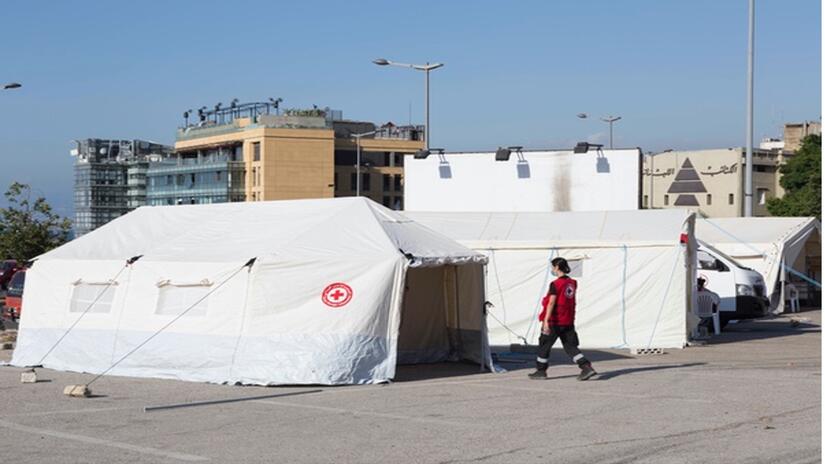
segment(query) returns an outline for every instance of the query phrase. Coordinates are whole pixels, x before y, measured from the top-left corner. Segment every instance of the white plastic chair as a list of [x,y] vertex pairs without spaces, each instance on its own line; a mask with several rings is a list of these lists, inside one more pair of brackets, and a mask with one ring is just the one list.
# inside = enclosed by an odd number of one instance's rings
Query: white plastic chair
[[721,324],[717,305],[713,294],[702,292],[698,292],[697,299],[697,307],[695,313],[697,317],[704,318],[711,317],[713,321],[714,331],[715,335],[719,335],[721,332]]
[[790,292],[790,312],[795,313],[799,312],[800,307],[799,298],[799,292],[795,285],[786,283],[786,287]]

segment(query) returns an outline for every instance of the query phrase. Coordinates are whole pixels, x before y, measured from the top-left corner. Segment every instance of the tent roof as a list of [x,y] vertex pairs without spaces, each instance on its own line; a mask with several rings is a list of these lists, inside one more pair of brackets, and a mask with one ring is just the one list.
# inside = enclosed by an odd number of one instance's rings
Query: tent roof
[[565,246],[569,247],[635,245],[671,245],[679,243],[681,233],[685,230],[685,224],[694,213],[681,209],[611,211],[601,212],[561,212],[479,213],[404,212],[407,217],[417,222],[473,248],[495,247],[528,247]]
[[821,228],[819,221],[812,217],[753,217],[749,218],[703,218],[697,219],[695,229],[697,237],[703,241],[716,245],[728,245],[728,251],[734,258],[738,257],[761,254],[764,248],[774,244],[791,242]]
[[345,198],[168,206],[142,207],[39,257],[39,260],[57,259],[78,260],[123,260],[142,254],[143,260],[191,262],[244,262],[250,258],[294,260],[309,259],[364,259],[402,253],[414,256],[412,265],[460,264],[466,262],[485,262],[485,257],[400,215],[366,198]]

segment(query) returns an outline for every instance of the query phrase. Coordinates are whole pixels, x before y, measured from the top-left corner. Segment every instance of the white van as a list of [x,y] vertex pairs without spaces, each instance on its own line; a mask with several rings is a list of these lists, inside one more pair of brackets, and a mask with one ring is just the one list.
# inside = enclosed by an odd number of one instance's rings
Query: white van
[[766,296],[766,288],[763,276],[754,270],[740,265],[732,258],[704,242],[698,240],[699,246],[697,253],[698,262],[697,269],[698,277],[706,279],[705,287],[719,295],[721,301],[719,311],[721,326],[723,327],[731,320],[751,319],[764,316],[768,313],[769,301]]

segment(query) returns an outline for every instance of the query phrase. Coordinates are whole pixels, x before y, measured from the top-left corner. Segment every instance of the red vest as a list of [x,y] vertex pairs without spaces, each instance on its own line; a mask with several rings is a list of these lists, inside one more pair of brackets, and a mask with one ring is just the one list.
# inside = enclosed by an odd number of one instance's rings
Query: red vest
[[550,325],[555,326],[574,326],[576,299],[577,282],[573,279],[567,276],[563,276],[551,282],[549,291],[542,301],[542,310],[539,316],[539,321],[544,321],[551,293],[556,296],[556,300],[553,312],[550,319]]

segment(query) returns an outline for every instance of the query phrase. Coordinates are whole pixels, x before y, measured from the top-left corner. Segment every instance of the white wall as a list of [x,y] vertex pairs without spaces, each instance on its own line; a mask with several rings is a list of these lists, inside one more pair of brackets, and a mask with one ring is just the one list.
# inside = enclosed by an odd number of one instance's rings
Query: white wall
[[522,154],[512,153],[509,162],[495,161],[495,153],[456,153],[439,156],[434,154],[423,160],[407,155],[405,159],[405,209],[409,211],[456,211],[523,212],[634,210],[639,208],[640,186],[639,182],[641,157],[638,149],[596,151],[592,148],[587,154],[575,154],[571,151],[527,151]]

